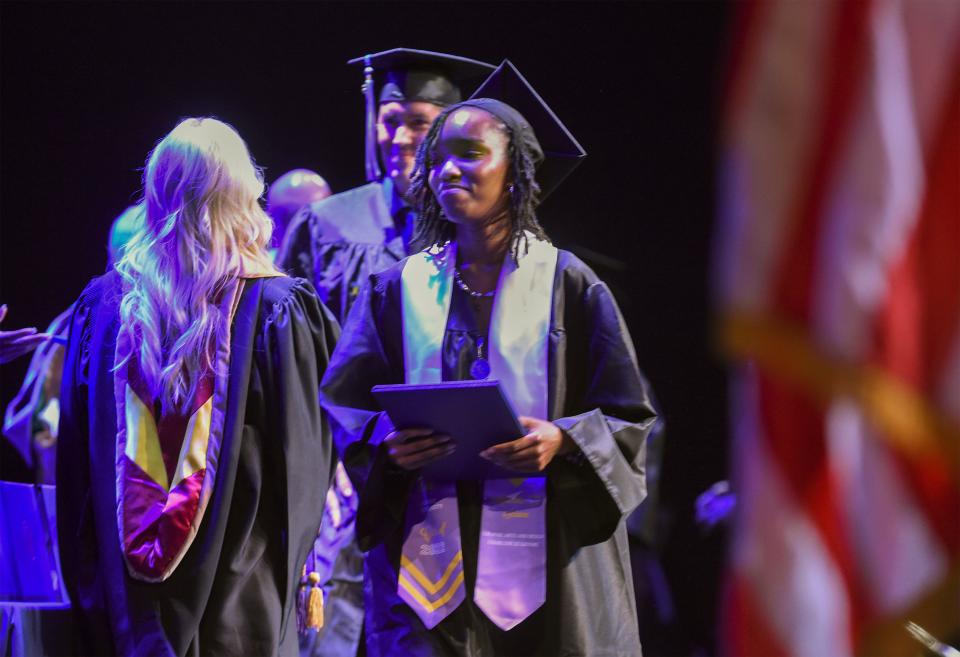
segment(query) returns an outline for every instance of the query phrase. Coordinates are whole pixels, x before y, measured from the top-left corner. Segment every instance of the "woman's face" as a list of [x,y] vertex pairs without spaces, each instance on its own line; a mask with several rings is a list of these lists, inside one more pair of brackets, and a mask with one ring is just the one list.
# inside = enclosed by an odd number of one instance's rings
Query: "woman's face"
[[467,225],[486,222],[499,216],[507,206],[508,193],[506,189],[509,166],[508,136],[499,119],[479,108],[464,107],[448,115],[431,156],[432,165],[429,174],[429,185],[448,219],[455,223]]

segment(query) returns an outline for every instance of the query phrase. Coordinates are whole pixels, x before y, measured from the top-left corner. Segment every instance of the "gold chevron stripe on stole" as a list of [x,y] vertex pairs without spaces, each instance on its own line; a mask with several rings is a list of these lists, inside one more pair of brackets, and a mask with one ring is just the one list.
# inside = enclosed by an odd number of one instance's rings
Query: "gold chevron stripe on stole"
[[[426,610],[431,613],[437,610],[449,601],[462,585],[464,580],[464,573],[462,569],[462,551],[458,551],[444,573],[440,580],[435,584],[426,576],[406,557],[401,554],[401,570],[398,580],[399,585]],[[444,588],[455,571],[458,571],[456,576],[443,595],[434,602],[429,601],[406,576],[407,572],[433,597]]]
[[152,479],[166,490],[170,489],[162,454],[156,422],[151,412],[128,383],[125,387],[125,410],[126,434],[125,453],[127,457],[135,463]]
[[464,574],[462,568],[456,577],[447,592],[433,603],[426,599],[414,585],[407,579],[402,571],[398,579],[400,586],[409,594],[425,609],[431,613],[435,611],[447,603],[462,585],[464,578]]
[[424,574],[405,556],[401,555],[401,569],[408,571],[425,590],[431,595],[435,595],[443,588],[455,569],[462,561],[462,550],[457,552],[440,580],[435,584]]
[[184,440],[179,457],[173,480],[170,487],[171,489],[177,485],[183,480],[202,469],[206,466],[206,453],[209,440],[213,402],[213,395],[207,401],[191,415],[185,433]]

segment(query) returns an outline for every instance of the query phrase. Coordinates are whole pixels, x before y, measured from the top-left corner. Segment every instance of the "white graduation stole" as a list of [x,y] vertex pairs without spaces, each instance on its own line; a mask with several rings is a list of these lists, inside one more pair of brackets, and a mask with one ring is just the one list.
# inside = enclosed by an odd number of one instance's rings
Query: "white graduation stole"
[[[485,483],[475,601],[485,614],[502,629],[510,629],[538,608],[545,600],[546,575],[545,516],[545,477],[491,480]],[[490,378],[499,380],[504,391],[519,414],[546,419],[548,411],[548,343],[553,287],[558,254],[557,248],[527,233],[529,248],[516,262],[507,256],[500,273],[491,314],[488,357],[491,369]],[[408,257],[401,276],[401,295],[405,381],[414,384],[442,382],[442,344],[449,312],[457,245],[452,242]],[[399,592],[430,629],[456,608],[464,594],[422,577],[423,588],[403,586],[428,568],[448,576],[459,569],[459,530],[458,515],[452,514],[456,527],[448,528],[444,545],[457,552],[443,557],[435,564],[426,564],[427,559],[412,563],[404,543]],[[408,527],[407,542],[416,531],[442,526],[439,515],[431,521],[431,512],[422,513],[432,500],[446,499],[444,521],[451,522],[450,506],[457,501],[450,485],[435,486],[425,481],[429,499],[420,502],[421,523]],[[434,600],[425,595],[435,590],[440,597]]]

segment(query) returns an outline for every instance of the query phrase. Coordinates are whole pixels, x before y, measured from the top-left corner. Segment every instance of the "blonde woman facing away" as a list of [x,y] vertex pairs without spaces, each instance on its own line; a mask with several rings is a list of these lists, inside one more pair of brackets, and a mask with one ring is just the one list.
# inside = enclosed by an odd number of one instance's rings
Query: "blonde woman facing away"
[[264,184],[244,142],[232,127],[213,118],[183,120],[151,151],[144,174],[145,223],[113,270],[89,283],[75,305],[64,364],[57,485],[59,547],[64,577],[77,619],[76,653],[134,655],[296,655],[296,593],[302,563],[318,530],[333,460],[328,426],[318,407],[318,384],[339,329],[306,280],[285,277],[272,266],[267,250],[273,225],[258,203]]

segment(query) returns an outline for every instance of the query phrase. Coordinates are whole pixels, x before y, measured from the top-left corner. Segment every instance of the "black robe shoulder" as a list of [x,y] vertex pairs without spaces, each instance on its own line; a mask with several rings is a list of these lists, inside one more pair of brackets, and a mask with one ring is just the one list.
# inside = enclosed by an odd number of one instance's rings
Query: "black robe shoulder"
[[313,282],[321,299],[340,321],[344,320],[363,283],[371,273],[385,269],[406,256],[403,240],[394,234],[394,221],[389,208],[383,183],[374,182],[332,196],[304,207],[293,217],[277,257],[278,266],[291,275],[305,278]]
[[117,422],[112,369],[119,321],[120,277],[112,272],[91,282],[75,305],[64,366],[57,477],[57,523],[62,570],[77,621],[76,654],[164,655],[231,654],[297,655],[295,604],[300,568],[316,534],[333,462],[329,426],[318,406],[318,384],[338,335],[337,323],[319,301],[307,281],[283,277],[248,280],[232,325],[226,413],[216,483],[198,534],[175,571],[164,583],[144,583],[128,576],[117,531],[115,458]]

